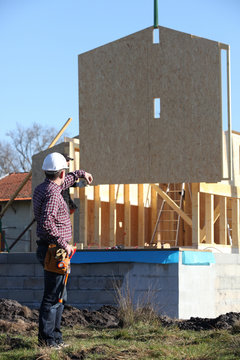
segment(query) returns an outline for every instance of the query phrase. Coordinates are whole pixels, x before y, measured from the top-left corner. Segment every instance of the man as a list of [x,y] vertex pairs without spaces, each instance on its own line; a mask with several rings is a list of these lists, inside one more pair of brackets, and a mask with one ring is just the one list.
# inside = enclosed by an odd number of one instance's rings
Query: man
[[[75,183],[78,178],[85,178],[89,185],[93,180],[92,175],[82,170],[78,170],[68,173],[65,177],[65,171],[68,167],[65,157],[61,154],[56,152],[50,154],[45,157],[42,168],[45,172],[46,178],[44,182],[35,188],[33,198],[34,215],[37,222],[37,233],[38,239],[37,257],[43,266],[49,244],[56,244],[58,248],[65,249],[69,257],[74,250],[70,243],[72,236],[71,223],[67,205],[62,196],[61,192]],[[39,318],[39,333],[38,337],[40,346],[60,347],[64,345],[60,328],[63,309],[64,305],[58,302],[58,298],[62,288],[64,275],[55,272],[44,270],[44,293],[40,309]],[[66,302],[66,293],[64,299]]]

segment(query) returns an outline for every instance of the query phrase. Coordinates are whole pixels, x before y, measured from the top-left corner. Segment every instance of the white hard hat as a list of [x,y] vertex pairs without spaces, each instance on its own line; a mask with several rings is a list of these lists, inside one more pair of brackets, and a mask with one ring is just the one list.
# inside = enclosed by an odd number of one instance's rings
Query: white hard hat
[[68,168],[67,163],[65,158],[62,154],[55,152],[54,153],[48,154],[43,161],[42,170],[46,171],[55,172],[63,169],[67,169]]

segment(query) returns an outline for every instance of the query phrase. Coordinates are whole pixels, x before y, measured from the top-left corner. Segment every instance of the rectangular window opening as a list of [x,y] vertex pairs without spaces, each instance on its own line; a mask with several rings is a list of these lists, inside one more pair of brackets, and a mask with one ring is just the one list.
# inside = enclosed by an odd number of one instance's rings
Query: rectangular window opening
[[160,33],[159,28],[154,28],[153,31],[153,44],[159,44],[160,42]]
[[154,117],[155,119],[160,118],[161,108],[160,98],[154,98]]

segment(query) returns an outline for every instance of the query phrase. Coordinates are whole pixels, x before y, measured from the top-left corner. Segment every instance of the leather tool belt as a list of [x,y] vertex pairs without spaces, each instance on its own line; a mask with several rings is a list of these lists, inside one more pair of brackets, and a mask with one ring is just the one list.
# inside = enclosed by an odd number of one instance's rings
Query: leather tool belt
[[51,272],[54,272],[60,274],[65,274],[70,271],[70,260],[68,256],[66,251],[64,249],[60,248],[54,244],[49,244],[47,252],[45,257],[44,266],[44,270]]

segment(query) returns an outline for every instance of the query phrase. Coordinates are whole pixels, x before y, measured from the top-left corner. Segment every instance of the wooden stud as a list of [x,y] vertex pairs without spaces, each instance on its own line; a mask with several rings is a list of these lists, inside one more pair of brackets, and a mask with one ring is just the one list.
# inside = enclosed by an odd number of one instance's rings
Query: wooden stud
[[151,232],[153,235],[157,219],[157,193],[155,188],[153,187],[160,188],[157,185],[153,184],[151,184]]
[[145,213],[143,197],[143,184],[138,184],[138,246],[144,246],[145,238]]
[[206,242],[210,244],[213,244],[214,242],[214,195],[209,194],[205,194],[205,215],[206,233]]
[[100,186],[98,185],[99,186],[94,186],[94,241],[96,244],[97,242],[100,249],[101,245],[101,207],[100,190]]
[[240,245],[240,239],[239,234],[240,236],[239,229],[239,213],[240,215],[239,208],[239,199],[232,199],[232,246],[239,249]]
[[220,230],[220,237],[219,235],[220,240],[220,244],[225,245],[227,245],[227,201],[226,197],[220,197],[219,203],[220,209],[220,220],[219,218],[220,224],[219,222]]
[[[185,191],[184,204],[183,208],[185,213],[189,216],[191,216],[192,212],[192,207],[191,184],[188,184],[186,187]],[[192,242],[192,229],[190,225],[189,225],[185,222],[183,222],[184,236],[184,241],[183,245],[186,246],[191,246]]]
[[228,179],[231,180],[232,178],[232,171],[233,173],[232,165],[233,161],[232,156],[233,156],[232,151],[232,133],[231,114],[231,82],[230,63],[230,46],[228,46],[227,53],[227,99],[228,119],[228,175],[229,173]]
[[109,185],[109,199],[110,211],[109,220],[110,226],[109,224],[109,229],[110,235],[109,233],[110,245],[109,243],[110,247],[117,245],[116,244],[116,208],[115,189],[115,185]]
[[88,208],[86,192],[86,188],[79,188],[79,197],[80,201],[79,216],[79,220],[80,224],[79,229],[79,238],[80,236],[79,242],[83,244],[83,246],[87,247],[87,218]]
[[125,239],[125,243],[124,245],[129,247],[130,245],[131,247],[131,210],[130,203],[129,188],[129,184],[125,184],[124,187],[124,229]]
[[[214,218],[213,222],[215,225],[215,223],[218,219],[220,215],[220,205],[218,204],[214,210]],[[206,238],[206,225],[204,225],[204,226],[200,231],[200,242],[203,242]]]
[[194,246],[198,247],[200,240],[200,199],[199,184],[197,183],[192,183],[192,246]]

